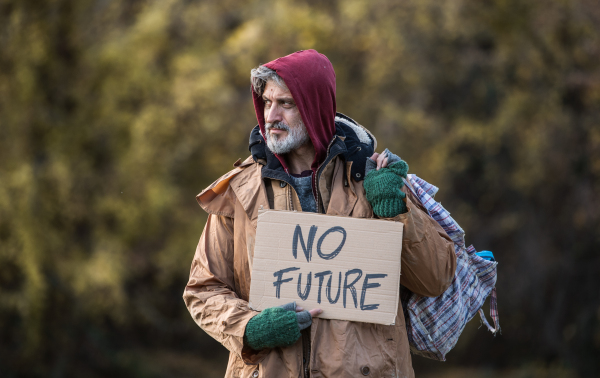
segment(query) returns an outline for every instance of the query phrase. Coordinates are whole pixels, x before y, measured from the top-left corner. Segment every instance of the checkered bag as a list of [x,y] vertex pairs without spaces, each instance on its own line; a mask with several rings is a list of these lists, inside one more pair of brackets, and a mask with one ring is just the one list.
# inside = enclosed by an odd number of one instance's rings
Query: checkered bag
[[[441,205],[432,199],[439,189],[414,175],[408,175],[407,186],[421,202],[432,218],[438,222],[454,242],[457,261],[455,276],[449,288],[439,297],[424,297],[411,292],[406,287],[401,287],[401,298],[406,322],[408,339],[412,353],[436,360],[445,361],[445,356],[455,345],[467,322],[479,313],[483,323],[494,335],[500,331],[495,284],[497,277],[497,262],[487,260],[479,256],[473,246],[465,248],[464,231]],[[482,307],[488,296],[490,296],[490,313],[495,327],[491,327],[484,315]]]

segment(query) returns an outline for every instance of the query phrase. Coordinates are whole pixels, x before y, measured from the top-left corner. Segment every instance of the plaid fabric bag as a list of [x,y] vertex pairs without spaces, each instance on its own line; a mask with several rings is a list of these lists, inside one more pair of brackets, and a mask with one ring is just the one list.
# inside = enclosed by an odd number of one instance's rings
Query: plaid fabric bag
[[[464,231],[441,205],[432,199],[439,189],[414,175],[408,175],[407,185],[428,211],[430,216],[439,223],[454,242],[457,259],[456,273],[453,282],[443,294],[434,298],[420,296],[409,291],[406,287],[401,287],[401,298],[406,322],[408,338],[412,353],[436,360],[445,361],[445,356],[455,345],[467,322],[479,313],[483,323],[494,335],[500,331],[495,286],[497,275],[497,262],[487,260],[478,256],[474,246],[465,247]],[[482,307],[486,299],[490,294],[490,313],[495,327],[491,327],[484,315]]]

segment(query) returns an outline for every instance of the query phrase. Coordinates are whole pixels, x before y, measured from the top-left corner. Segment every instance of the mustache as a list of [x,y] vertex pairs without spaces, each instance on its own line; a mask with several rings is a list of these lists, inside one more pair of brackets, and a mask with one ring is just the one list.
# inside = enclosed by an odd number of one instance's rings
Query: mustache
[[278,129],[290,132],[290,127],[286,124],[283,122],[276,122],[274,123],[269,123],[265,124],[265,130],[268,132],[270,129],[275,128],[273,129]]

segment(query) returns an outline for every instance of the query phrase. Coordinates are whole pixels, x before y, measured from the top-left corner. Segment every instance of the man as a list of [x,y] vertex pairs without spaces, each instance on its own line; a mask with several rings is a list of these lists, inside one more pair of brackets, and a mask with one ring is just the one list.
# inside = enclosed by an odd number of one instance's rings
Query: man
[[[303,310],[293,304],[257,312],[250,309],[248,303],[258,210],[267,209],[307,211],[360,218],[385,217],[404,223],[401,270],[401,284],[413,292],[427,296],[439,296],[453,280],[456,263],[452,242],[437,223],[431,219],[410,192],[403,187],[402,176],[406,177],[407,164],[391,154],[374,154],[375,138],[359,124],[336,111],[334,70],[328,59],[314,50],[306,50],[279,58],[252,71],[252,90],[258,125],[251,132],[250,143],[251,156],[243,162],[237,161],[234,168],[198,195],[197,200],[209,216],[193,260],[189,281],[183,297],[192,316],[200,327],[231,351],[226,377],[353,377],[358,376],[389,377],[413,377],[413,373],[403,311],[399,305],[396,325],[390,326],[318,318],[319,309]],[[367,163],[372,169],[364,182]]]

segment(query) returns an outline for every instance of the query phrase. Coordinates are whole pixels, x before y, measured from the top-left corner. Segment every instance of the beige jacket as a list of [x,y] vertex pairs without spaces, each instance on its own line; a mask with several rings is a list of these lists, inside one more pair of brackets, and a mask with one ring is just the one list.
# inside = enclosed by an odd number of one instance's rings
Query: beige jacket
[[[398,308],[396,324],[391,326],[314,318],[309,332],[290,347],[254,351],[244,345],[243,338],[247,322],[258,313],[248,308],[248,303],[258,211],[261,207],[281,210],[300,209],[299,199],[291,186],[276,180],[267,185],[261,175],[262,166],[250,157],[242,163],[237,162],[234,169],[219,179],[197,196],[198,203],[210,214],[192,262],[189,281],[185,289],[183,298],[194,320],[206,332],[229,349],[230,354],[226,377],[356,377],[360,376],[383,377],[414,377],[402,308]],[[453,243],[440,226],[424,212],[407,190],[407,212],[393,219],[404,223],[404,235],[401,266],[401,283],[413,292],[427,296],[439,296],[453,280],[456,264]],[[344,178],[344,161],[337,156],[324,168],[319,184],[322,207],[327,214],[366,218],[374,217],[371,207],[366,199],[362,183],[351,180],[349,174]]]

